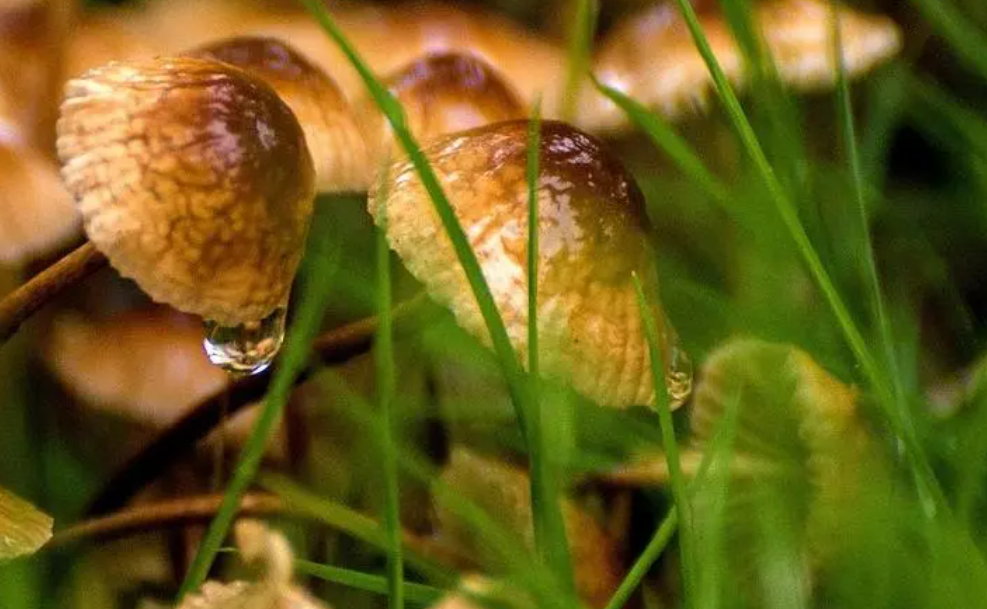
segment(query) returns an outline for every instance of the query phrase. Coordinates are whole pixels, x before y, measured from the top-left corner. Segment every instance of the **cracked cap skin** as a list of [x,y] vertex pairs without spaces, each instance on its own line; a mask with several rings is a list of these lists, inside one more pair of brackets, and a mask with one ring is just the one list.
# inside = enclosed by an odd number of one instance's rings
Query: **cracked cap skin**
[[[602,405],[621,407],[652,404],[655,397],[648,350],[631,273],[638,274],[653,303],[657,301],[657,285],[642,194],[624,168],[603,149],[601,142],[562,122],[545,121],[540,128],[538,319],[542,367],[546,375],[568,382],[579,392]],[[522,362],[527,360],[527,164],[528,120],[504,122],[441,138],[424,149],[479,261],[512,342]],[[432,296],[453,311],[459,324],[489,345],[489,338],[480,311],[447,235],[410,161],[392,164],[385,188],[370,192],[370,210],[379,225],[386,209],[388,240],[413,275],[423,283]],[[677,348],[674,332],[659,308],[654,309],[666,364],[666,384],[674,406],[681,404],[691,390],[691,371],[684,353]]]
[[164,58],[155,60],[113,63],[68,82],[58,126],[58,149],[64,181],[78,202],[89,238],[123,276],[133,278],[153,299],[225,325],[234,325],[262,319],[286,301],[302,253],[314,199],[314,167],[301,127],[289,108],[268,85],[225,63],[195,58]]

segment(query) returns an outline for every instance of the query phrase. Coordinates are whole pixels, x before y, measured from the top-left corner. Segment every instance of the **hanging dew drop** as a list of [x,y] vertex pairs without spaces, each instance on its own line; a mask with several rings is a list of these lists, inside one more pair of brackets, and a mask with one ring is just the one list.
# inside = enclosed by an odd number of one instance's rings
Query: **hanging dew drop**
[[285,332],[286,309],[280,306],[269,316],[261,320],[233,326],[225,326],[209,321],[205,322],[207,334],[203,344],[207,355],[212,363],[235,375],[252,375],[262,372],[270,366],[282,346]]

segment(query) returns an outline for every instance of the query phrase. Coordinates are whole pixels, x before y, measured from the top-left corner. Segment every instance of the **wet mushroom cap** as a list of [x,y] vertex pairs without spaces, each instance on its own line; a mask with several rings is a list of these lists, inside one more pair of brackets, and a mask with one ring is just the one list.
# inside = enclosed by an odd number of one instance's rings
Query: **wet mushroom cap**
[[[506,120],[524,118],[526,114],[524,105],[515,91],[493,67],[479,57],[457,53],[443,53],[424,56],[389,75],[383,82],[403,107],[409,129],[419,143],[423,144],[440,136],[471,129]],[[404,154],[403,149],[394,137],[389,125],[371,98],[365,97],[360,106],[361,119],[373,159],[383,161],[387,152],[394,160]]]
[[[709,72],[675,3],[669,0],[650,7],[618,24],[607,35],[596,55],[593,70],[599,81],[652,107],[671,119],[704,107],[713,88]],[[767,53],[773,60],[781,81],[796,90],[815,90],[831,86],[837,80],[833,36],[833,5],[825,0],[759,0],[751,3],[751,19],[764,41]],[[894,22],[883,16],[865,14],[837,5],[843,54],[848,75],[852,77],[867,72],[895,55],[901,47],[900,31]],[[697,12],[705,35],[723,71],[734,85],[744,87],[747,83],[745,60],[728,23],[717,7],[701,7]],[[627,122],[621,111],[595,91],[589,91],[581,99],[580,111],[587,127],[596,131],[611,131]]]
[[217,41],[190,51],[187,55],[213,59],[233,65],[270,85],[291,109],[305,133],[307,143],[315,163],[316,187],[319,192],[347,191],[364,191],[368,185],[368,161],[365,142],[357,122],[354,110],[333,80],[286,43],[271,38],[244,36]]
[[[604,150],[600,142],[564,123],[544,122],[541,128],[539,196],[539,333],[544,373],[572,384],[575,389],[600,404],[622,407],[651,404],[655,397],[648,352],[632,278],[636,272],[652,295],[656,294],[653,260],[648,240],[649,225],[640,191],[620,164]],[[476,254],[511,339],[523,362],[527,359],[527,185],[526,178],[528,121],[509,121],[441,138],[424,150]],[[370,210],[379,224],[386,209],[388,240],[413,275],[424,284],[431,295],[453,311],[460,326],[489,345],[489,337],[468,282],[434,208],[410,162],[394,163],[384,188],[370,193]],[[659,309],[655,311],[663,339],[669,391],[676,405],[688,394],[691,381],[684,356],[675,344],[674,333]]]
[[121,274],[134,279],[153,299],[226,326],[261,320],[286,301],[303,248],[314,198],[314,168],[301,127],[291,111],[269,86],[234,67],[217,61],[185,57],[108,64],[69,82],[58,126],[58,148],[64,181],[77,200],[89,238]]

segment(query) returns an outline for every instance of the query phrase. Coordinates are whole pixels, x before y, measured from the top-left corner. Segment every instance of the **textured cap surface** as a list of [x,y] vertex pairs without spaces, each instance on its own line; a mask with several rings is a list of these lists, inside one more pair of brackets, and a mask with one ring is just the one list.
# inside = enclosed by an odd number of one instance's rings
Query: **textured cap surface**
[[[428,54],[386,77],[385,84],[402,105],[405,111],[408,127],[419,143],[423,144],[439,136],[466,130],[497,122],[525,117],[524,105],[514,90],[493,67],[478,57],[456,53]],[[397,158],[404,154],[403,148],[393,137],[391,128],[371,99],[365,98],[360,107],[367,140],[373,152],[372,158],[382,160],[385,150],[391,149],[392,158]]]
[[[538,288],[540,355],[544,372],[571,383],[580,392],[599,403],[622,407],[652,403],[654,392],[647,347],[631,274],[635,271],[654,296],[654,267],[647,239],[648,224],[641,193],[623,168],[592,138],[564,123],[544,122],[541,134],[539,194],[539,265]],[[527,360],[527,183],[525,178],[528,121],[509,121],[439,139],[425,151],[474,249],[512,341],[523,362]],[[393,165],[384,200],[371,191],[370,208],[378,223],[386,208],[389,243],[411,271],[437,299],[452,310],[460,325],[489,344],[489,337],[468,282],[430,200],[409,161]],[[692,375],[685,373],[686,360],[675,344],[674,335],[660,311],[656,311],[670,377],[669,390],[676,404],[688,394]]]
[[305,133],[306,140],[315,164],[317,190],[321,192],[353,192],[366,190],[369,182],[368,161],[366,146],[353,109],[333,80],[287,44],[271,38],[245,36],[218,41],[191,51],[188,55],[216,59],[236,66],[269,84],[292,110]]
[[303,250],[314,194],[314,170],[301,128],[291,112],[270,87],[232,66],[204,59],[178,58],[110,64],[69,82],[58,126],[58,148],[64,181],[79,203],[88,236],[122,275],[133,278],[153,299],[229,326],[260,319],[285,302]]
[[[644,10],[614,27],[604,40],[594,62],[594,73],[600,81],[656,109],[665,116],[673,117],[704,107],[711,91],[712,81],[707,68],[675,3],[669,0]],[[825,0],[759,0],[751,3],[752,18],[763,39],[783,82],[800,91],[832,86],[836,77],[831,3]],[[838,7],[844,60],[849,77],[862,74],[896,54],[901,46],[900,33],[894,22],[883,16],[867,15],[845,7]],[[699,17],[706,37],[725,74],[736,86],[747,86],[747,77],[743,55],[734,39],[728,23],[716,6],[699,11]],[[626,122],[623,112],[597,92],[589,91],[581,99],[581,113],[585,118],[587,128],[598,130],[614,129]]]

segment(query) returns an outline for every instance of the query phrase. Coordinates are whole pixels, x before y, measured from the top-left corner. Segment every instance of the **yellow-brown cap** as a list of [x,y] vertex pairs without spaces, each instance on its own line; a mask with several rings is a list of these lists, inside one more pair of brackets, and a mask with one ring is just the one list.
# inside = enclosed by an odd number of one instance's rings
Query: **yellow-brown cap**
[[[526,117],[524,106],[514,90],[493,67],[479,57],[458,53],[429,54],[388,75],[384,83],[404,108],[408,127],[419,143],[424,144],[437,137],[498,122]],[[403,149],[394,138],[389,125],[372,100],[366,95],[359,108],[368,146],[372,150],[371,157],[383,163],[385,153],[397,158],[403,154]]]
[[81,234],[81,223],[79,214],[73,205],[71,196],[62,183],[57,166],[47,158],[30,148],[5,144],[0,132],[0,265],[18,265],[49,253]]
[[184,57],[108,64],[69,82],[58,126],[58,149],[65,183],[78,202],[89,238],[121,274],[134,279],[154,300],[229,326],[263,319],[286,301],[303,249],[314,198],[314,168],[301,127],[289,108],[269,86],[233,66],[210,60]]
[[303,57],[288,44],[272,38],[244,36],[216,41],[188,52],[189,56],[210,58],[236,66],[270,85],[293,111],[303,130],[315,164],[317,190],[321,192],[365,191],[368,186],[369,162],[365,143],[355,113],[337,85],[327,74]]
[[[562,122],[544,122],[540,137],[538,323],[544,373],[561,379],[600,404],[622,407],[652,403],[655,393],[632,273],[637,273],[653,296],[657,289],[643,198],[630,175],[595,139]],[[424,149],[478,258],[513,345],[525,362],[527,347],[527,183],[525,177],[529,122],[509,121],[445,137]],[[435,211],[411,163],[405,161],[393,165],[385,187],[370,191],[370,210],[379,223],[386,209],[388,241],[414,276],[425,285],[430,294],[452,310],[460,326],[489,344],[488,334],[465,275]],[[655,311],[663,341],[668,390],[676,406],[689,394],[692,372],[660,310]]]
[[[706,64],[698,52],[686,24],[674,2],[665,1],[632,16],[612,29],[605,38],[595,58],[593,70],[600,81],[650,106],[670,118],[705,107],[712,83]],[[836,77],[833,31],[833,5],[826,0],[759,0],[751,3],[751,17],[783,82],[796,90],[811,90],[831,86]],[[901,46],[900,33],[894,22],[883,16],[867,15],[845,7],[837,7],[843,54],[848,76],[860,75],[895,55]],[[738,87],[747,85],[745,60],[725,18],[716,7],[699,12],[700,22],[713,52],[728,78]],[[614,130],[627,121],[621,111],[595,91],[588,91],[580,100],[581,125],[596,131]]]
[[56,317],[48,332],[43,353],[45,363],[67,389],[91,406],[157,428],[169,426],[195,404],[225,387],[229,381],[228,375],[210,363],[202,349],[203,328],[189,317],[162,307],[150,310],[134,310],[103,320],[88,319],[76,313],[62,313]]
[[[532,521],[530,474],[524,469],[476,452],[462,446],[457,446],[452,449],[449,463],[442,469],[441,481],[465,498],[475,503],[506,529],[516,533],[528,548],[534,548],[534,533]],[[573,498],[563,497],[561,507],[567,537],[572,549],[574,574],[578,591],[583,599],[592,607],[604,607],[621,581],[623,564],[623,558],[615,540],[600,522]],[[441,535],[461,551],[467,551],[481,561],[495,559],[496,555],[484,555],[485,549],[473,528],[439,502],[436,512]]]

